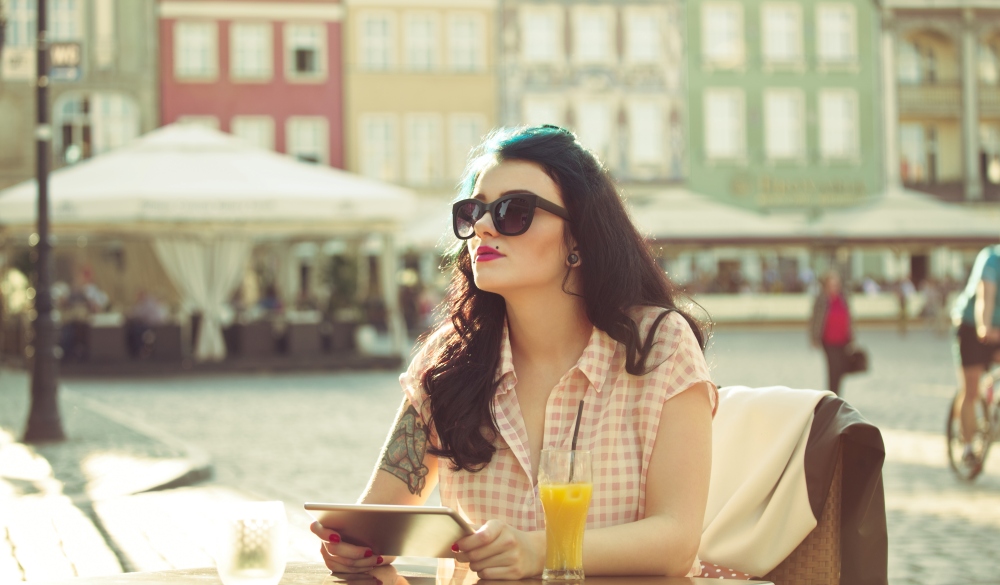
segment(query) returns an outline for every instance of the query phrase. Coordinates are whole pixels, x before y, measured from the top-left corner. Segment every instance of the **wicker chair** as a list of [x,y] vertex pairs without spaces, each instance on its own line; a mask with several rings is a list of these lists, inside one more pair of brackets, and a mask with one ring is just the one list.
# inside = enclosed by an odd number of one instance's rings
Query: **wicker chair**
[[713,458],[712,481],[699,555],[704,561],[766,578],[777,585],[887,585],[887,539],[884,494],[881,472],[885,451],[880,432],[844,400],[830,394],[778,386],[757,388],[733,386],[720,389],[719,409],[714,422],[713,447],[720,455]]
[[809,584],[818,585],[839,585],[841,581],[841,551],[840,546],[842,461],[839,455],[828,495],[816,527],[793,552],[764,578],[778,585]]
[[815,475],[829,478],[829,482],[813,482],[809,487],[811,503],[818,522],[816,527],[791,554],[764,577],[777,585],[887,585],[887,547],[884,493],[881,478],[884,449],[879,431],[840,397],[827,397],[817,405],[806,453],[807,469],[812,459]]

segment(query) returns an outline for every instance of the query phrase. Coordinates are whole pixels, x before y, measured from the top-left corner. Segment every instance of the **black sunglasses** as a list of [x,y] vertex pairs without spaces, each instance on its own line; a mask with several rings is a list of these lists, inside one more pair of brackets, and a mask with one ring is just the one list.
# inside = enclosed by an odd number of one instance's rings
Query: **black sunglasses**
[[566,220],[570,220],[567,210],[537,195],[528,193],[516,193],[503,196],[488,204],[476,199],[467,199],[456,202],[453,206],[452,211],[454,233],[461,240],[470,239],[475,233],[475,223],[487,213],[491,214],[494,226],[501,235],[514,236],[522,234],[530,227],[536,206]]

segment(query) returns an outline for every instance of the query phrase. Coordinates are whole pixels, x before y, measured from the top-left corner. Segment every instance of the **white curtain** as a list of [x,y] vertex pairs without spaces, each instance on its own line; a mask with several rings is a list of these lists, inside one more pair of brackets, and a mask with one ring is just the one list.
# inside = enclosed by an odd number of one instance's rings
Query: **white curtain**
[[187,305],[201,313],[200,331],[194,353],[195,361],[218,361],[225,358],[226,351],[221,329],[220,317],[224,307],[242,279],[251,248],[251,243],[248,239],[236,238],[214,238],[200,239],[167,237],[154,240],[153,245],[159,260]]

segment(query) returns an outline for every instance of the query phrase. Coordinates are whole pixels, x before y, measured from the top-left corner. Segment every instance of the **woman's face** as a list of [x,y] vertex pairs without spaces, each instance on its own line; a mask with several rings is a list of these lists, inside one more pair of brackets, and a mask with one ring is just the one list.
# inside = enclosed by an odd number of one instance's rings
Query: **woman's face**
[[[564,238],[564,219],[536,207],[531,225],[525,233],[515,236],[506,236],[499,233],[493,223],[492,214],[486,213],[475,225],[475,234],[467,242],[476,286],[482,290],[501,294],[526,289],[550,286],[561,286],[566,272],[568,251]],[[510,192],[525,192],[532,193],[565,208],[558,185],[535,163],[514,160],[501,162],[488,167],[479,176],[471,196],[488,204]]]

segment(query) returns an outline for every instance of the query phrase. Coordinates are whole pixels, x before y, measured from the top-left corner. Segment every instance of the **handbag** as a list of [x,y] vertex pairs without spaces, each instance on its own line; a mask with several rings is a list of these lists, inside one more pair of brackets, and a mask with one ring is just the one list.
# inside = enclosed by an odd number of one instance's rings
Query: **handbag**
[[861,346],[855,342],[851,342],[845,348],[845,373],[862,373],[867,371],[869,367],[869,359],[867,351]]

